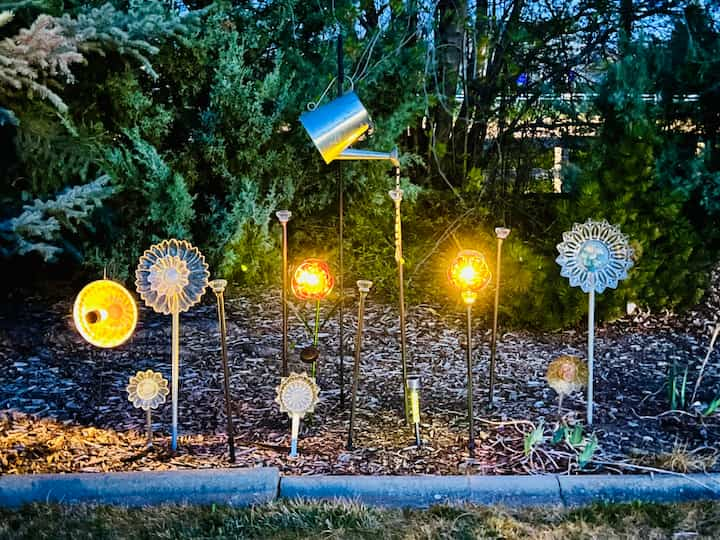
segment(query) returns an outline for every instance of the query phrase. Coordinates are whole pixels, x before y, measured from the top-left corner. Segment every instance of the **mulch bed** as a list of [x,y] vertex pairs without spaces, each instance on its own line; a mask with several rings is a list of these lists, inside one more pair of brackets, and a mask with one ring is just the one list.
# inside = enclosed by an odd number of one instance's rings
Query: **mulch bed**
[[[129,376],[140,370],[155,369],[170,379],[170,319],[142,307],[139,326],[132,340],[116,350],[97,350],[82,340],[72,325],[70,300],[50,305],[36,299],[21,305],[6,303],[0,312],[0,473],[84,472],[224,467],[278,466],[284,474],[505,474],[580,471],[576,456],[582,448],[549,441],[558,422],[557,396],[544,380],[548,363],[561,353],[585,357],[586,333],[583,328],[549,333],[505,332],[499,340],[495,409],[486,408],[490,333],[480,323],[475,330],[475,405],[477,446],[474,458],[468,456],[465,395],[464,316],[454,307],[420,305],[408,308],[408,346],[412,369],[422,376],[422,449],[415,449],[412,430],[404,424],[396,307],[376,303],[371,295],[367,301],[354,451],[345,450],[349,405],[340,408],[336,358],[337,317],[329,319],[320,333],[323,350],[318,380],[322,393],[316,412],[302,424],[298,458],[289,458],[289,420],[274,403],[280,368],[281,322],[278,294],[230,295],[226,302],[237,463],[228,462],[216,308],[210,292],[202,304],[181,315],[180,445],[177,452],[169,451],[170,401],[154,412],[155,446],[146,449],[144,411],[132,408],[125,391]],[[670,364],[688,365],[692,384],[706,351],[720,301],[714,288],[701,305],[681,316],[641,314],[599,327],[596,333],[595,422],[592,427],[599,446],[583,472],[630,472],[660,469],[680,471],[720,470],[716,463],[720,450],[720,417],[668,411],[665,383]],[[346,399],[349,403],[356,310],[355,294],[348,291],[346,314]],[[291,317],[291,371],[305,371],[297,352],[309,341],[301,323]],[[720,388],[717,352],[712,354],[699,397],[706,404]],[[571,426],[585,419],[585,401],[580,394],[564,400],[563,422]],[[525,437],[536,429],[546,437],[528,451]]]

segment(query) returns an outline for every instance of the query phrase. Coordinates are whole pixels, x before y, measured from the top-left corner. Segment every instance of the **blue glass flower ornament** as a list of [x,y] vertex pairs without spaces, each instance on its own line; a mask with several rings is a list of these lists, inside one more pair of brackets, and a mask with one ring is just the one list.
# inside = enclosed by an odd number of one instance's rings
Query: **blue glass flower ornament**
[[593,290],[600,294],[607,288],[616,288],[620,280],[627,278],[627,272],[633,265],[634,250],[629,246],[628,239],[618,228],[605,221],[589,220],[582,224],[574,223],[572,230],[563,233],[563,242],[557,245],[559,255],[555,260],[561,267],[561,276],[569,278],[571,287],[579,286],[586,294]]

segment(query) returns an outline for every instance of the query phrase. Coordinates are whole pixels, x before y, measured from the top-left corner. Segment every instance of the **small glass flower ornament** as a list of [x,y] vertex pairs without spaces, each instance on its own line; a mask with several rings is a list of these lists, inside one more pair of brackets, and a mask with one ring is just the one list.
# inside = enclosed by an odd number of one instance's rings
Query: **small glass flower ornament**
[[127,341],[133,333],[138,319],[138,310],[134,299],[128,290],[118,283],[107,279],[92,281],[82,289],[76,298],[73,310],[73,318],[76,328],[83,338],[93,345],[104,348],[110,348],[118,346]]
[[313,412],[319,399],[319,388],[315,382],[314,378],[310,377],[306,374],[291,373],[289,376],[281,379],[281,383],[276,389],[276,401],[280,408],[280,412],[286,412],[291,417],[292,421],[291,446],[290,457],[297,457],[297,446],[300,420],[305,414]]
[[587,365],[579,357],[568,355],[562,355],[553,360],[549,365],[547,371],[546,376],[549,386],[555,390],[559,397],[558,411],[561,412],[562,408],[562,403],[564,396],[569,395],[580,390],[587,385],[588,377],[588,372]]
[[204,257],[199,250],[186,241],[171,239],[152,246],[141,256],[136,272],[136,288],[146,305],[159,313],[172,314],[172,339],[171,343],[172,367],[172,433],[171,446],[174,451],[177,447],[177,422],[179,375],[179,313],[187,310],[199,302],[208,285],[209,273]]
[[600,294],[607,288],[616,288],[619,281],[627,278],[629,269],[633,266],[633,249],[629,246],[628,239],[618,228],[605,221],[595,221],[589,220],[584,223],[575,223],[571,231],[563,232],[563,241],[556,246],[559,254],[555,261],[561,266],[561,276],[569,278],[571,287],[580,286],[584,293],[589,293],[591,289]]
[[141,408],[146,411],[150,409],[155,409],[166,401],[166,398],[169,394],[168,381],[163,378],[162,374],[151,370],[139,371],[135,375],[130,377],[128,386],[126,388],[128,395],[128,400],[132,402],[135,408]]
[[146,411],[148,446],[152,445],[152,423],[151,410],[166,402],[166,398],[169,393],[168,382],[160,373],[149,370],[145,371],[138,371],[135,375],[130,377],[128,386],[126,388],[128,395],[128,400],[133,403],[134,408],[140,408]]
[[311,258],[302,262],[295,270],[291,283],[291,287],[294,294],[299,300],[314,300],[318,301],[324,299],[331,291],[334,285],[334,278],[327,263],[319,259]]
[[579,286],[584,292],[589,294],[588,307],[588,341],[587,424],[592,425],[593,416],[594,329],[595,293],[602,293],[608,288],[616,288],[619,281],[628,278],[628,271],[633,265],[634,250],[629,246],[628,238],[616,227],[604,220],[600,221],[589,220],[584,223],[575,223],[571,230],[563,233],[563,241],[556,246],[559,254],[555,261],[561,266],[561,276],[569,278],[571,287]]

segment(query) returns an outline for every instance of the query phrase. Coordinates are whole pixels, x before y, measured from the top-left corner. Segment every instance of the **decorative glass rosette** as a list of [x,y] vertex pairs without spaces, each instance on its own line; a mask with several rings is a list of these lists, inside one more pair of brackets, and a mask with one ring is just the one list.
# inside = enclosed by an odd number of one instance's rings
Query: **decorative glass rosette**
[[141,408],[146,411],[150,409],[156,409],[160,404],[164,403],[169,393],[168,382],[160,373],[149,370],[144,371],[138,371],[135,375],[130,377],[128,386],[126,388],[128,395],[128,400],[132,402],[134,407]]
[[160,313],[169,314],[173,312],[173,302],[177,302],[175,309],[179,312],[187,311],[190,307],[199,302],[207,287],[209,276],[208,266],[201,252],[187,241],[171,239],[152,246],[141,256],[136,273],[136,281],[137,291],[148,306]]
[[289,416],[298,415],[301,417],[310,412],[313,412],[319,398],[319,388],[313,379],[306,374],[291,373],[288,377],[282,378],[280,385],[276,387],[277,396],[275,400],[280,407],[280,412],[286,412]]
[[138,318],[138,310],[134,299],[128,290],[118,283],[107,279],[92,281],[82,289],[76,298],[73,310],[73,317],[76,328],[85,340],[98,347],[107,348],[119,346],[130,338],[136,326]]
[[557,245],[559,255],[555,260],[561,267],[561,276],[569,278],[571,287],[580,286],[584,293],[589,293],[592,289],[601,294],[606,288],[616,288],[619,281],[628,277],[627,271],[633,266],[633,249],[629,246],[628,239],[618,228],[605,221],[588,220],[584,223],[575,223],[571,231],[563,232],[563,242]]
[[291,373],[289,376],[281,379],[281,383],[276,389],[277,395],[275,401],[279,404],[281,412],[287,412],[292,421],[291,430],[291,444],[290,457],[296,457],[298,441],[300,419],[308,413],[313,411],[319,399],[319,389],[314,379],[306,374]]
[[326,297],[330,292],[334,285],[334,278],[331,273],[329,266],[326,262],[319,259],[311,258],[302,262],[296,269],[293,275],[291,283],[291,287],[294,294],[299,300],[314,300],[318,301]]

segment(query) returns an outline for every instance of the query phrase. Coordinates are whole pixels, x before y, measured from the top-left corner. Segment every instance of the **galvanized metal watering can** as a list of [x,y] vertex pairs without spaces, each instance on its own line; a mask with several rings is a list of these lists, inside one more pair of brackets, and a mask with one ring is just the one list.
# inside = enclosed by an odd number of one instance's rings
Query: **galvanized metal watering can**
[[301,114],[300,121],[324,160],[328,164],[336,160],[379,160],[388,159],[397,167],[399,167],[397,148],[388,153],[348,148],[365,133],[374,127],[367,111],[355,93],[351,91],[336,99],[311,111]]

